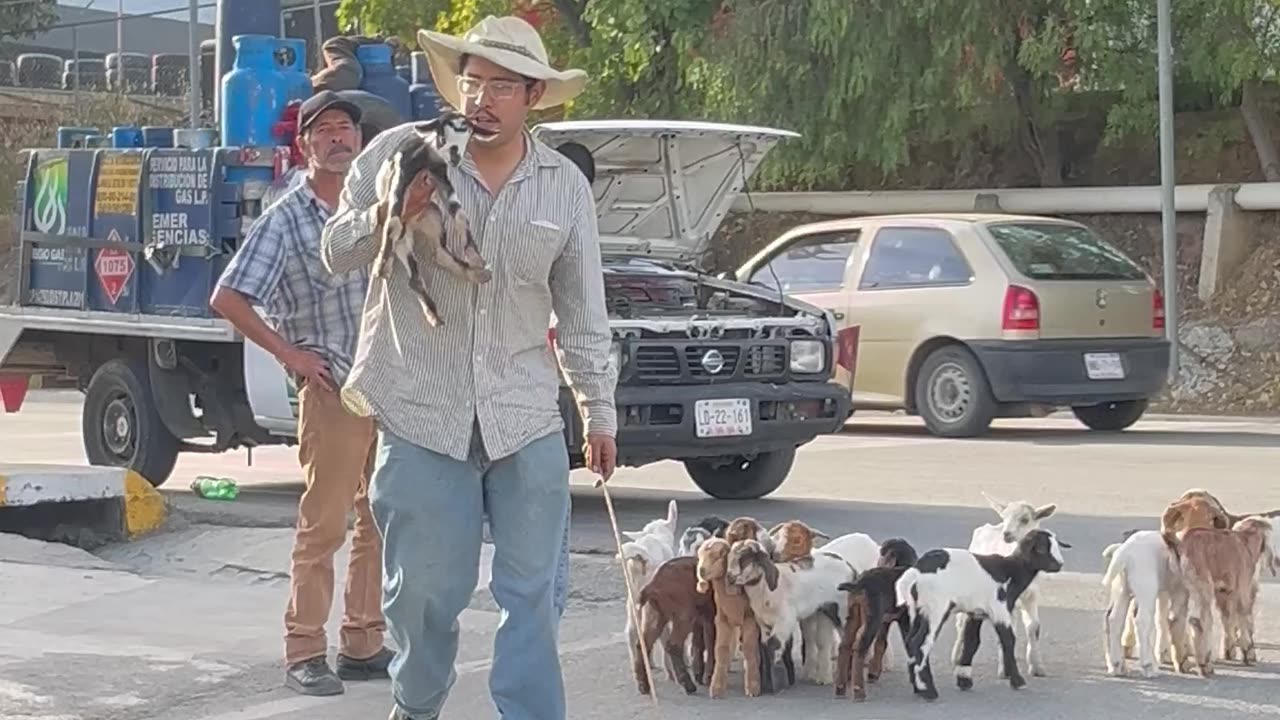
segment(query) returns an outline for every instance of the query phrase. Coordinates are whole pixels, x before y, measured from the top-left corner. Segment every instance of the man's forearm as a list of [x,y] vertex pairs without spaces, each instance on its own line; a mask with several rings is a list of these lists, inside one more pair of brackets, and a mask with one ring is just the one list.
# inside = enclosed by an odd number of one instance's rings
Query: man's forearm
[[211,299],[210,306],[229,322],[246,338],[263,348],[274,357],[280,358],[291,346],[286,340],[267,324],[254,309],[246,297],[236,290],[223,286],[218,286]]

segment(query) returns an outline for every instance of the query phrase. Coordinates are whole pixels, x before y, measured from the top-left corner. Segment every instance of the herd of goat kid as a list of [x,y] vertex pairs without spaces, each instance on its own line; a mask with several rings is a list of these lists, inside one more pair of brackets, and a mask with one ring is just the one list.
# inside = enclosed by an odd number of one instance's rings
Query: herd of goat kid
[[[1044,676],[1037,576],[1063,569],[1063,550],[1072,547],[1040,524],[1057,509],[1054,504],[1037,507],[1023,501],[1003,503],[984,495],[1001,520],[975,528],[968,549],[932,549],[921,554],[903,537],[877,541],[860,532],[833,539],[795,519],[766,530],[755,518],[704,518],[676,539],[677,505],[670,501],[667,518],[652,520],[639,531],[628,531],[620,553],[636,594],[637,613],[629,606],[627,630],[635,680],[641,694],[653,693],[645,661],[692,694],[707,684],[711,698],[725,697],[731,661],[742,658],[745,696],[773,693],[778,660],[790,685],[795,685],[797,662],[804,680],[835,687],[835,695],[866,699],[866,685],[882,675],[891,629],[896,624],[907,653],[907,674],[914,693],[930,701],[939,697],[930,666],[931,651],[942,626],[954,612],[957,634],[951,657],[959,689],[973,687],[972,668],[984,620],[993,624],[999,643],[998,672],[1015,690],[1026,684],[1015,655],[1014,612],[1021,616],[1027,641],[1026,659],[1031,675]],[[1207,490],[1192,489],[1166,507],[1158,530],[1134,530],[1102,552],[1108,563],[1102,582],[1111,595],[1104,623],[1106,668],[1109,675],[1126,675],[1125,661],[1136,653],[1144,677],[1154,676],[1161,661],[1181,672],[1212,676],[1215,648],[1219,659],[1255,663],[1254,616],[1260,576],[1280,567],[1271,547],[1272,519],[1280,511],[1234,516]],[[1220,647],[1211,647],[1215,607],[1222,622]]]

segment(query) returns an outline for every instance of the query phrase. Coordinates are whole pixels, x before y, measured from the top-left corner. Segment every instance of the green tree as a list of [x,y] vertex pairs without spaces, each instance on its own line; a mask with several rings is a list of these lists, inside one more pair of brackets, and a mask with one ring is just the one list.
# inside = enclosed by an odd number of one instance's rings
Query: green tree
[[[1267,100],[1274,90],[1272,82],[1280,59],[1280,3],[1276,0],[1179,0],[1172,4],[1176,77],[1175,103],[1180,89],[1206,89],[1222,107],[1238,107],[1259,159],[1260,165],[1268,181],[1280,181],[1280,160],[1274,139],[1273,108]],[[1120,0],[1069,0],[1080,18],[1084,31],[1080,33],[1082,57],[1087,58],[1087,85],[1093,89],[1115,91],[1120,97],[1107,116],[1109,137],[1133,132],[1151,136],[1158,130],[1157,21],[1155,4]]]
[[12,2],[0,3],[0,41],[10,38],[30,37],[46,30],[55,24],[58,18],[55,0],[15,0]]

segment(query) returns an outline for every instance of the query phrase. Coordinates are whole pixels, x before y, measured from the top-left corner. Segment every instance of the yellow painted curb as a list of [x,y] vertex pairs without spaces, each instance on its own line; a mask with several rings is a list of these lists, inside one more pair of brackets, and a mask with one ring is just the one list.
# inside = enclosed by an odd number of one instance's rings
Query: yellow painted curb
[[167,512],[167,508],[164,497],[142,476],[135,471],[129,470],[125,474],[125,491],[124,496],[126,528],[128,535],[132,537],[158,529],[164,522]]
[[0,475],[0,507],[6,506],[7,490],[7,476],[4,475]]

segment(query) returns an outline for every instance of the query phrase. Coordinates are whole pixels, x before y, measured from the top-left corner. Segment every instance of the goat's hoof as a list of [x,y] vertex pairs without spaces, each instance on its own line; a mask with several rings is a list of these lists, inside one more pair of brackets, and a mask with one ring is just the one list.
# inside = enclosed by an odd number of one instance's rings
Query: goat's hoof
[[1153,665],[1145,664],[1141,666],[1141,672],[1143,677],[1149,679],[1153,678],[1157,676],[1157,668]]
[[1046,677],[1046,672],[1043,666],[1035,665],[1030,668],[1032,675],[1036,677]]
[[880,675],[878,674],[872,674],[868,673],[866,679],[868,683],[877,683],[879,679]]
[[1009,680],[1010,687],[1015,690],[1020,689],[1026,685],[1027,683],[1024,677],[1020,675],[1013,675]]
[[969,690],[973,688],[974,684],[973,679],[970,677],[957,676],[956,679],[956,685],[961,690]]
[[837,684],[834,689],[834,693],[836,697],[845,697],[847,693],[847,687],[843,685]]
[[1251,647],[1249,650],[1245,651],[1242,662],[1246,665],[1253,665],[1257,663],[1257,650]]
[[1108,665],[1107,674],[1113,677],[1122,677],[1126,674],[1124,664],[1122,663],[1112,663]]
[[935,688],[930,688],[918,692],[918,695],[926,701],[935,701],[940,696]]
[[857,702],[864,702],[866,699],[866,694],[865,690],[859,689],[855,689],[853,696],[853,700]]

